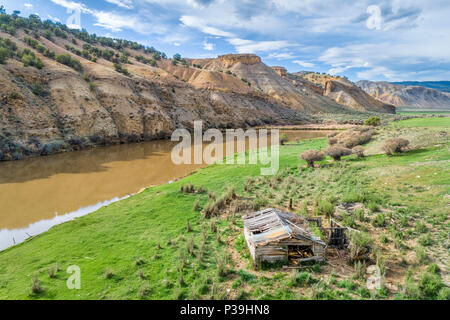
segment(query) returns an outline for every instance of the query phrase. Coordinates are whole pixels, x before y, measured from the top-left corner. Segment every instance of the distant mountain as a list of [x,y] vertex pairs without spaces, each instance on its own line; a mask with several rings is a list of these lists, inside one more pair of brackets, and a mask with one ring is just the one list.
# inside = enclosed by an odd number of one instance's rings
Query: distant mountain
[[395,113],[395,107],[389,103],[385,103],[374,98],[368,94],[354,83],[343,77],[329,75],[312,72],[298,72],[298,73],[286,75],[295,85],[302,87],[308,87],[317,93],[353,110],[364,111],[384,112],[389,113]]
[[450,81],[425,81],[421,82],[417,81],[405,81],[403,82],[392,82],[393,84],[397,84],[407,86],[420,86],[429,88],[441,91],[450,93]]
[[360,81],[356,84],[373,97],[386,103],[390,103],[398,107],[409,107],[419,109],[442,110],[450,110],[450,93],[443,92],[433,89],[421,86],[408,86],[384,82]]

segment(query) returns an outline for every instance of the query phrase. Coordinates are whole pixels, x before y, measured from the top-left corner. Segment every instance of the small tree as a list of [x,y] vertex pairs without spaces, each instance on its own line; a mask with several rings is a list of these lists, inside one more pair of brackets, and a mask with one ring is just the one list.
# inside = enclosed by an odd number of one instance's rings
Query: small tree
[[308,167],[314,167],[314,162],[316,161],[320,161],[324,159],[325,155],[321,152],[314,150],[308,150],[300,155],[300,158],[307,162]]
[[340,161],[343,156],[351,155],[352,154],[352,150],[338,145],[336,146],[329,147],[326,151],[326,153],[329,157],[330,156],[336,161]]
[[404,148],[408,146],[410,142],[408,140],[401,138],[392,138],[388,140],[387,140],[383,146],[382,145],[382,149],[386,154],[387,155],[391,155],[394,153],[398,152],[402,152]]
[[365,120],[364,124],[368,126],[377,126],[381,124],[381,119],[379,117],[373,116],[375,117],[371,117],[366,120]]
[[289,139],[287,135],[288,134],[283,133],[280,137],[280,144],[282,145],[286,144],[289,140]]
[[361,158],[365,156],[364,153],[365,150],[364,149],[362,146],[357,146],[352,149],[353,153],[354,154],[359,158]]

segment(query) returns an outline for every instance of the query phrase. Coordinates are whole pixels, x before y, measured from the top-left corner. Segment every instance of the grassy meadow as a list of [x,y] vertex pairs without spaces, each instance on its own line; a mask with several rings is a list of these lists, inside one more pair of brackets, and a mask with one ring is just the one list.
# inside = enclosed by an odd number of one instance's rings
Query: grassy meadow
[[[318,150],[327,148],[327,139],[323,138],[292,142],[280,147],[280,172],[275,176],[260,176],[260,165],[212,165],[174,183],[150,188],[139,194],[76,220],[54,227],[50,231],[0,253],[0,300],[7,299],[450,299],[449,278],[450,118],[420,118],[386,124],[377,128],[371,142],[365,145],[367,157],[345,156],[340,162],[327,158],[316,163],[316,168],[308,168],[298,155],[307,150]],[[343,224],[361,231],[365,238],[362,242],[371,247],[370,261],[351,263],[331,249],[326,263],[305,265],[303,269],[284,271],[277,266],[253,267],[243,236],[241,213],[271,206],[288,209],[292,203],[291,211],[308,216],[334,216],[341,219]],[[411,141],[408,151],[390,156],[382,154],[381,147],[385,140],[393,137],[404,137]],[[365,267],[377,264],[385,277],[380,290],[367,290]],[[66,268],[75,264],[81,268],[81,290],[68,290]],[[206,218],[203,212],[214,206],[220,208]],[[352,204],[353,210],[340,209],[339,203]]]

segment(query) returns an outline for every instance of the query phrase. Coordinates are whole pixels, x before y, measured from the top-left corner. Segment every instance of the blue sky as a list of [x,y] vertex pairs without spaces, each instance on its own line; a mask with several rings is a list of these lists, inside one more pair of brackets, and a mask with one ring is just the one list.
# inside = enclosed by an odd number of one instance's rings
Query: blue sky
[[[132,40],[157,48],[171,56],[176,53],[193,58],[206,58],[228,53],[254,53],[259,55],[267,65],[282,65],[292,72],[306,70],[331,73],[346,76],[355,81],[361,79],[394,81],[411,80],[450,80],[450,1],[446,0],[242,0],[42,0],[0,0],[9,12],[20,10],[22,15],[37,14],[44,20],[49,19],[73,25],[78,23],[91,33]],[[79,11],[80,20],[74,19]]]

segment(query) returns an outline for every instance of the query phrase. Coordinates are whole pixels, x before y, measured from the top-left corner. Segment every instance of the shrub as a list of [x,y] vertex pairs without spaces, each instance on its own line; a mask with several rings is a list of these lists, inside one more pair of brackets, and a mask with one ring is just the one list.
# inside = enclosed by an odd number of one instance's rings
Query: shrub
[[378,204],[374,202],[371,202],[368,204],[368,208],[370,211],[376,213],[374,212],[379,212],[380,210],[380,208]]
[[372,246],[373,242],[369,234],[362,232],[353,232],[350,234],[349,257],[351,262],[362,260],[368,258],[368,257],[372,250]]
[[89,87],[90,91],[95,92],[97,89],[97,85],[93,82],[89,82]]
[[17,99],[19,98],[19,94],[18,93],[14,91],[15,92],[11,92],[9,97],[11,98],[9,99]]
[[0,47],[0,64],[4,64],[11,55],[10,51],[6,48]]
[[332,146],[325,150],[327,155],[332,157],[335,161],[340,161],[343,156],[351,155],[352,154],[352,150],[341,146]]
[[33,294],[37,294],[42,292],[44,291],[41,285],[40,280],[36,277],[38,276],[34,276],[34,278],[32,280],[31,291]]
[[421,236],[418,241],[422,246],[429,246],[433,244],[433,241],[430,235],[431,234],[427,234],[422,236]]
[[300,273],[299,271],[295,270],[292,274],[289,280],[289,284],[291,287],[300,286],[306,286],[312,284],[316,282],[312,275],[309,273],[305,271]]
[[21,62],[23,63],[25,67],[32,66],[37,68],[38,69],[42,69],[43,65],[42,61],[38,58],[35,55],[32,51],[28,49],[24,49],[19,55],[20,59],[21,57]]
[[433,274],[439,274],[441,271],[440,267],[435,263],[431,263],[427,269],[427,271]]
[[283,145],[289,141],[289,139],[287,135],[288,134],[283,133],[280,137],[280,144]]
[[379,213],[372,222],[373,225],[377,227],[384,227],[386,224],[386,219],[384,214],[383,213]]
[[428,262],[429,259],[427,254],[425,250],[422,246],[418,246],[415,251],[416,255],[416,261],[418,265],[423,264],[427,262]]
[[380,125],[381,121],[382,120],[378,117],[374,116],[375,117],[371,117],[366,120],[365,120],[364,124],[368,126],[376,126]]
[[32,89],[33,94],[38,95],[36,96],[41,96],[43,93],[43,88],[41,84],[40,83],[37,83],[33,84],[31,89]]
[[423,233],[427,232],[428,229],[427,228],[425,224],[424,223],[420,221],[421,222],[416,223],[415,227],[415,231],[418,233]]
[[81,64],[79,60],[72,58],[70,54],[63,54],[59,55],[56,55],[55,60],[59,63],[63,64],[72,68],[77,71],[81,71],[83,70],[83,66]]
[[365,151],[363,147],[359,146],[357,146],[352,149],[353,154],[355,154],[358,158],[362,158],[366,155],[364,155],[364,151]]
[[432,299],[437,297],[440,291],[444,286],[443,282],[439,275],[426,272],[426,273],[422,274],[419,280],[418,286],[421,296],[424,298]]
[[300,155],[300,158],[307,162],[308,167],[314,167],[314,162],[323,160],[325,156],[324,155],[323,153],[315,150],[308,150]]
[[408,140],[401,138],[392,138],[388,140],[387,140],[382,147],[382,149],[386,154],[387,155],[391,155],[397,152],[402,152],[403,149],[408,146],[410,142]]
[[334,213],[334,206],[330,201],[326,200],[320,200],[318,203],[318,205],[315,212],[318,215],[324,215],[328,217],[332,217]]
[[356,210],[355,214],[357,218],[360,222],[365,222],[365,213],[364,209],[360,208]]
[[129,71],[125,68],[123,68],[120,64],[116,63],[114,63],[114,67],[116,71],[127,76],[131,76],[130,75]]

